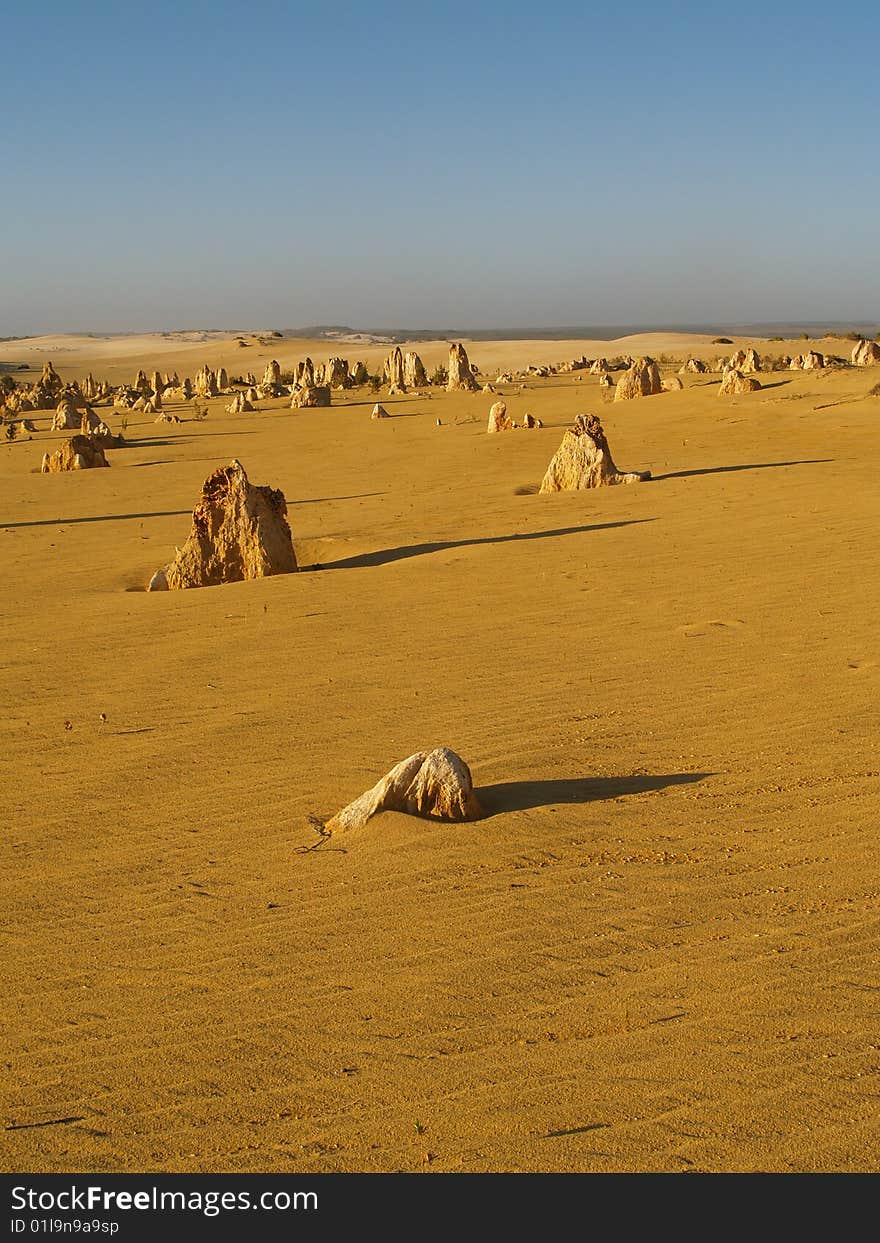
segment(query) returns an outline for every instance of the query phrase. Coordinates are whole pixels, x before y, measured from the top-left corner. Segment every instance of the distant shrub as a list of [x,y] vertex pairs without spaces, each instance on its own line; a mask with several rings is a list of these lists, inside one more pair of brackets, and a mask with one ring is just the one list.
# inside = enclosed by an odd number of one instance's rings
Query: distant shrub
[[711,344],[722,345],[733,345],[733,340],[729,338],[725,337],[719,337],[712,340]]
[[377,375],[370,375],[367,382],[370,389],[371,393],[376,394],[380,391],[381,385],[381,376]]
[[429,383],[438,386],[447,384],[448,378],[448,371],[446,367],[441,364],[436,367],[429,377]]

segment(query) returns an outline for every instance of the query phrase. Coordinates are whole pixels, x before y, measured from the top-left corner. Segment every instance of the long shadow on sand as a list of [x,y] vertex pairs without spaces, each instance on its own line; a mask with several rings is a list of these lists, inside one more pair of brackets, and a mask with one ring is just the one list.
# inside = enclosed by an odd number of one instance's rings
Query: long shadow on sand
[[0,529],[51,526],[66,526],[84,523],[146,519],[156,517],[190,515],[190,509],[181,511],[158,511],[147,513],[114,514],[63,519],[45,520],[5,523],[0,522]]
[[661,474],[653,476],[653,481],[704,476],[719,473],[728,473],[775,468],[791,467],[799,465],[831,463],[836,459],[806,459],[804,460],[730,465]]
[[594,531],[607,530],[656,521],[652,518],[603,523],[534,532],[523,532],[502,536],[477,538],[454,541],[441,541],[397,547],[359,555],[327,563],[317,563],[310,567],[303,567],[304,570],[330,570],[373,567],[435,552],[464,547],[500,544],[519,541],[540,539]]
[[501,813],[562,804],[582,804],[660,790],[672,786],[696,783],[717,774],[707,772],[648,775],[615,776],[506,782],[477,787],[476,794],[488,817]]

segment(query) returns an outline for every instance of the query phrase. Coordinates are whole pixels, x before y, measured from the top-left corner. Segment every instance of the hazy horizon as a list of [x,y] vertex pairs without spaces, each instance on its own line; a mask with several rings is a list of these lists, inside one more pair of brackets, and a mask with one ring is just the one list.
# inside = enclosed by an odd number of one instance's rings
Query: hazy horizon
[[145,14],[104,4],[11,6],[2,26],[7,53],[0,92],[7,118],[0,327],[3,337],[59,332],[172,331],[174,325],[388,324],[439,330],[451,325],[640,325],[835,324],[859,327],[880,322],[880,265],[876,220],[880,173],[870,153],[878,101],[871,7],[859,0],[836,20],[817,4],[741,5],[735,19],[690,2],[658,8],[639,1],[614,12],[573,3],[446,5],[422,14],[398,3],[336,6],[332,26],[318,5],[259,2],[243,12],[225,2],[211,5],[155,3]]

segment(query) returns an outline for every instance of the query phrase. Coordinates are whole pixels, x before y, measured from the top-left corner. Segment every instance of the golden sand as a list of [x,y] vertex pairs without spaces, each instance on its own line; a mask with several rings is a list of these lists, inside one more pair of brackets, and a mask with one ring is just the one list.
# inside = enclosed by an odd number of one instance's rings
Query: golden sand
[[[684,391],[613,405],[592,377],[561,376],[502,391],[513,419],[533,411],[544,429],[486,436],[487,394],[381,397],[393,419],[373,422],[368,389],[335,396],[331,410],[290,411],[279,399],[254,415],[229,416],[218,398],[205,421],[166,427],[129,412],[126,449],[110,451],[111,470],[53,476],[34,473],[60,433],[0,447],[3,883],[6,896],[4,1168],[20,1170],[867,1170],[876,1160],[878,813],[877,467],[878,369],[764,375],[762,392],[720,401],[716,377],[686,376]],[[203,479],[233,457],[286,495],[299,565],[321,569],[225,587],[152,595],[141,589],[184,539]],[[133,380],[137,366],[192,374],[202,362],[261,373],[267,358],[380,357],[386,350],[289,341],[273,346],[68,338],[3,344],[0,355],[55,364],[61,375]],[[442,744],[468,761],[487,819],[441,826],[390,812],[320,846],[308,815],[330,816],[404,756]],[[645,485],[545,496],[534,493],[566,427],[578,412],[599,412],[617,463],[655,475]],[[699,337],[622,343],[474,343],[469,353],[485,370],[622,350],[713,357],[733,350]],[[419,349],[429,367],[446,355],[442,341]]]

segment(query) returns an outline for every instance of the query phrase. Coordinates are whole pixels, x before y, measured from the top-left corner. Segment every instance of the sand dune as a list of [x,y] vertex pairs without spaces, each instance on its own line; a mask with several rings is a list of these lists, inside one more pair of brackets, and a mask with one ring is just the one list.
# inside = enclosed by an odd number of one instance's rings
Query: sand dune
[[[165,427],[130,413],[126,448],[108,452],[111,469],[56,477],[34,474],[43,451],[60,443],[39,414],[35,441],[0,446],[0,608],[5,917],[5,1168],[21,1170],[865,1170],[875,1165],[878,755],[875,545],[880,509],[872,371],[770,374],[761,392],[719,401],[716,377],[686,376],[684,391],[612,406],[593,377],[559,376],[504,393],[512,418],[535,412],[544,429],[485,436],[486,395],[382,396],[392,419],[371,423],[372,394],[355,389],[326,410],[291,411],[277,400],[255,415],[230,416],[213,400],[207,420]],[[284,489],[301,573],[217,588],[149,596],[142,587],[183,541],[203,479],[236,456],[254,481]],[[440,826],[390,812],[321,845],[308,816],[329,816],[413,750],[450,745],[469,762],[486,819]],[[63,375],[133,378],[137,366],[194,370],[202,361],[261,371],[275,347],[130,337],[4,343],[0,353],[41,363],[48,354]],[[643,486],[537,497],[535,492],[564,429],[580,411],[599,412],[617,461],[655,476]],[[708,339],[650,336],[615,342],[475,342],[470,353],[484,368],[616,351],[716,355]],[[279,362],[338,351],[300,341],[279,343]],[[445,355],[443,342],[418,347],[428,365]]]

